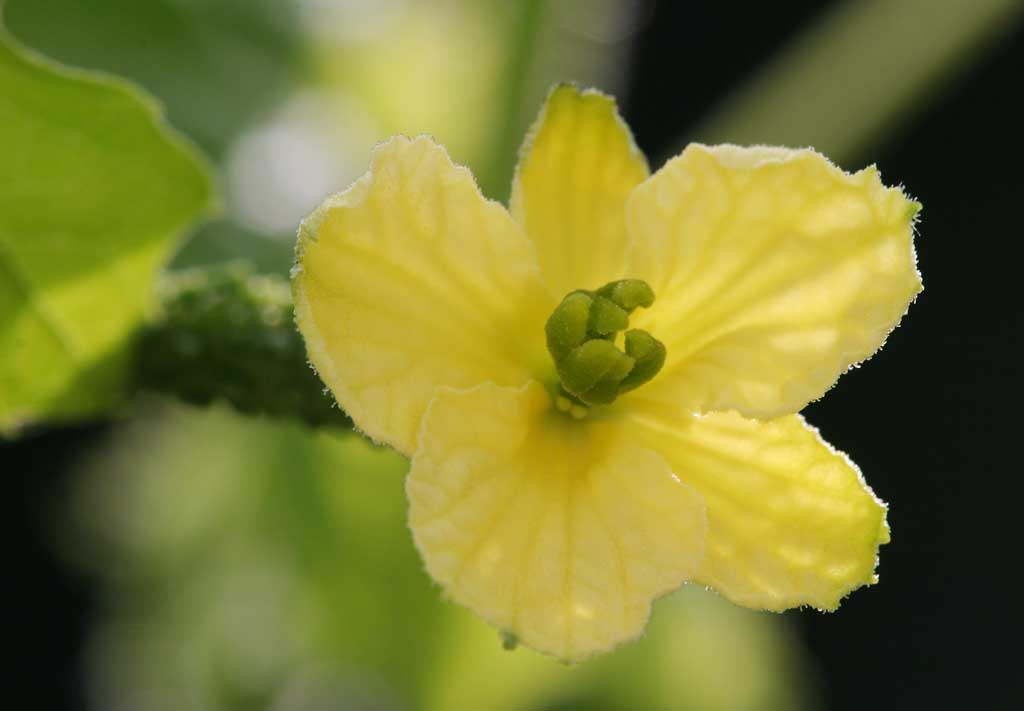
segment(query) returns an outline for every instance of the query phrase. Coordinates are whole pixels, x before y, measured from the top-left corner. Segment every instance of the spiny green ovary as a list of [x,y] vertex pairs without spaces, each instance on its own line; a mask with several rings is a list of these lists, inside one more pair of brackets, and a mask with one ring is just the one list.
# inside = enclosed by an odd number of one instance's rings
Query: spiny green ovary
[[624,339],[625,353],[614,342],[618,333],[628,328],[629,314],[638,307],[648,307],[654,302],[654,292],[646,282],[636,279],[624,279],[607,284],[594,291],[578,290],[569,293],[549,317],[545,327],[548,349],[555,363],[562,389],[586,405],[607,404],[613,402],[618,396],[651,380],[664,364],[666,352],[664,345],[645,331],[634,329],[626,331]]
[[322,383],[306,363],[306,350],[293,321],[293,308],[286,283],[276,278],[255,275],[244,265],[232,264],[165,273],[158,286],[162,309],[161,317],[153,321],[140,334],[136,368],[140,387],[175,396],[187,402],[203,406],[221,400],[246,413],[296,417],[313,426],[332,425],[349,430],[353,424],[324,392]]

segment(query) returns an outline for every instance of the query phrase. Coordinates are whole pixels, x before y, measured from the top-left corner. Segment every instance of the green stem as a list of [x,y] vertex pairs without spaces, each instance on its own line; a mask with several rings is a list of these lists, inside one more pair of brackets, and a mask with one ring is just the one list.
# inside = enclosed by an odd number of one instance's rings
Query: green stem
[[1024,4],[1018,0],[949,0],[940,4],[930,0],[854,0],[838,3],[708,115],[699,126],[677,142],[677,151],[689,142],[812,146],[839,162],[856,161],[864,149],[885,135],[892,141],[894,128],[898,128],[936,96],[937,89],[959,76],[984,52],[1012,33],[1019,22],[1024,21]]
[[519,6],[517,23],[508,53],[503,80],[499,85],[503,89],[501,106],[497,116],[497,127],[493,134],[494,141],[488,161],[478,175],[482,190],[487,196],[503,200],[508,197],[508,190],[526,120],[524,113],[536,51],[543,31],[543,21],[546,11],[546,0],[524,0]]

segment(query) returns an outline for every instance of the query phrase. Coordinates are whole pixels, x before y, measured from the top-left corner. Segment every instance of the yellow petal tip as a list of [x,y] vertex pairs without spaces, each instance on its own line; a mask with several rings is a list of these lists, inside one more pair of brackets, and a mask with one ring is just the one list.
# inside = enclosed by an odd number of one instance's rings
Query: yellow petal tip
[[633,189],[649,175],[648,164],[619,113],[614,98],[599,91],[565,84],[553,88],[522,144],[512,187],[510,211],[536,245],[540,264],[551,294],[558,299],[575,288],[595,288],[622,274],[628,244],[624,206]]

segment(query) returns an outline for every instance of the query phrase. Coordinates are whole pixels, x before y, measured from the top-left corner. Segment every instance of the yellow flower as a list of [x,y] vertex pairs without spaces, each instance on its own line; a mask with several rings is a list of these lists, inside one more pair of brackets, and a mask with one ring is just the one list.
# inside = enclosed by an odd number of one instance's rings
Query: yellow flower
[[874,582],[878,547],[889,540],[885,509],[848,458],[832,449],[796,413],[831,387],[840,374],[878,349],[921,288],[912,242],[916,203],[882,184],[874,167],[848,175],[811,150],[692,145],[653,175],[608,96],[565,86],[553,90],[522,150],[509,209],[482,198],[470,173],[429,138],[396,137],[374,149],[371,169],[348,190],[327,200],[301,226],[293,281],[296,315],[312,364],[362,432],[412,458],[407,487],[411,531],[431,576],[454,598],[515,640],[568,661],[579,659],[640,635],[653,600],[690,580],[710,587],[742,606],[778,611],[804,604],[831,611],[849,591]]

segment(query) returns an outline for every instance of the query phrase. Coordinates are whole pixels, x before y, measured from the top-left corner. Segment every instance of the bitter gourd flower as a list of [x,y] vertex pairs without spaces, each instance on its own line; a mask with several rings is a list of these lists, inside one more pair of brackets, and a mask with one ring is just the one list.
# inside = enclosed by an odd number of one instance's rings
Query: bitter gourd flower
[[428,137],[395,137],[374,149],[370,170],[344,192],[329,198],[300,227],[293,281],[296,316],[312,364],[360,430],[412,459],[406,484],[411,532],[429,573],[449,595],[516,641],[565,660],[578,660],[641,634],[654,599],[691,581],[711,588],[741,606],[776,611],[804,605],[831,611],[853,589],[873,583],[879,546],[889,540],[886,511],[849,458],[834,450],[796,413],[828,390],[841,374],[879,349],[921,287],[912,240],[917,206],[898,188],[884,187],[874,167],[848,175],[812,149],[691,145],[652,175],[610,96],[562,85],[551,92],[522,149],[508,209],[481,196],[471,174]]

